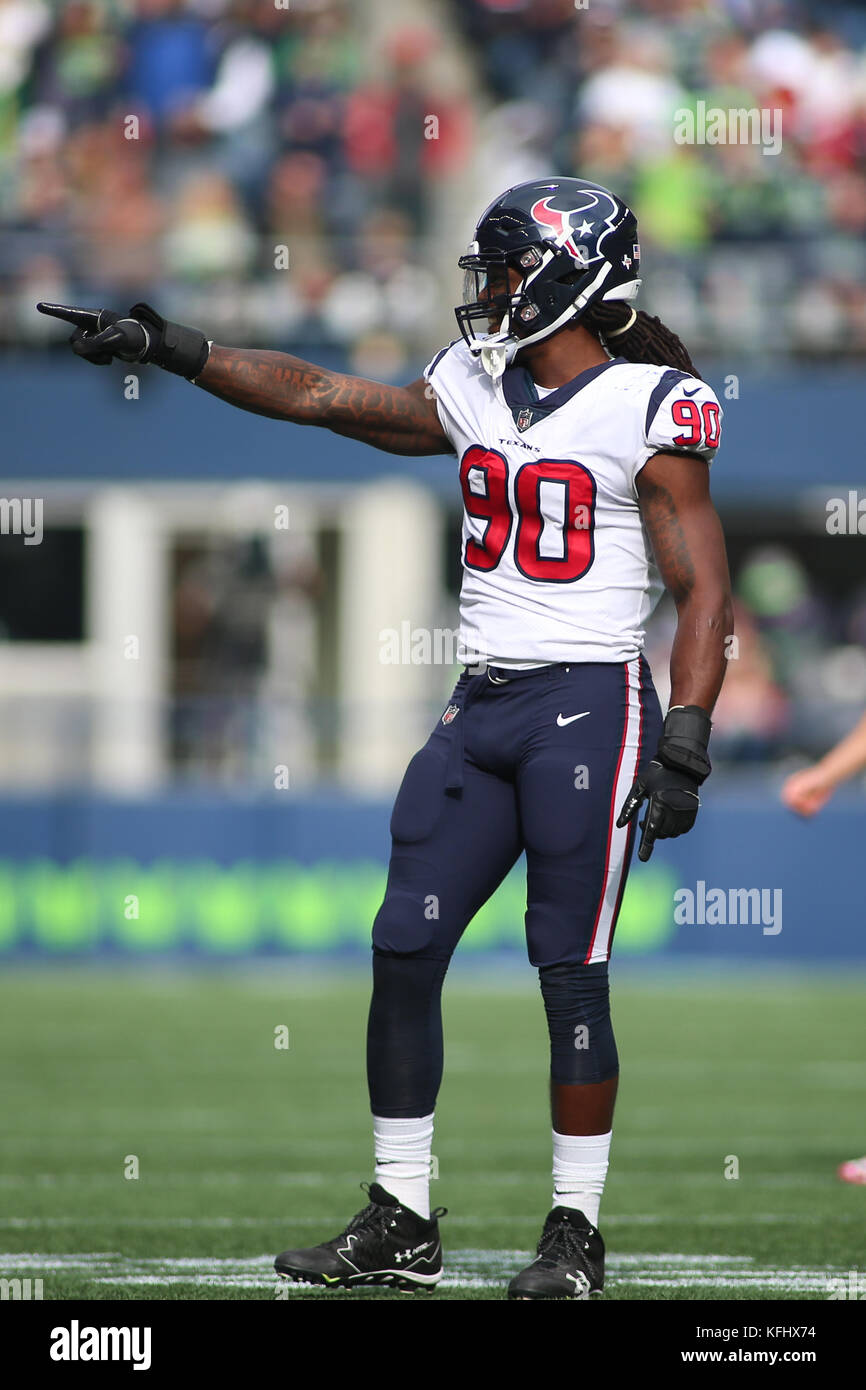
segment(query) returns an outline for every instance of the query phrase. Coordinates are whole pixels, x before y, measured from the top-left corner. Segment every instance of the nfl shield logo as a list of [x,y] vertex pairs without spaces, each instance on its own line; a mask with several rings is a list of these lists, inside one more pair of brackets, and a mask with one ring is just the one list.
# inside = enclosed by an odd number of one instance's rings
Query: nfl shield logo
[[443,725],[449,725],[455,718],[459,711],[459,706],[453,704],[448,706],[442,717],[441,721]]
[[532,410],[527,408],[520,411],[516,421],[518,430],[523,431],[531,425],[532,421]]

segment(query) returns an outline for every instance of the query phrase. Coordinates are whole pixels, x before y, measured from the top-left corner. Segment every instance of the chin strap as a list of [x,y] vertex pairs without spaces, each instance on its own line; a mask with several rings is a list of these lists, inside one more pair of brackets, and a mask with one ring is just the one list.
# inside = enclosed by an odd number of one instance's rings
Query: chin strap
[[[510,335],[511,309],[508,316],[509,328],[505,330],[504,339],[497,344],[490,344],[480,348],[480,357],[485,370],[495,383],[501,378],[505,370],[519,351],[551,336],[578,314],[585,306],[586,298],[602,284],[612,268],[608,263],[598,274],[592,284],[553,324],[538,332],[519,339]],[[603,335],[606,341],[627,332],[637,320],[637,311],[631,307],[629,319],[623,327]],[[629,288],[633,298],[641,283],[638,279]],[[477,353],[479,349],[473,349],[470,344],[470,350]]]
[[505,345],[481,348],[481,358],[484,369],[494,382],[498,382],[509,363],[509,357],[514,355],[513,350],[509,351]]

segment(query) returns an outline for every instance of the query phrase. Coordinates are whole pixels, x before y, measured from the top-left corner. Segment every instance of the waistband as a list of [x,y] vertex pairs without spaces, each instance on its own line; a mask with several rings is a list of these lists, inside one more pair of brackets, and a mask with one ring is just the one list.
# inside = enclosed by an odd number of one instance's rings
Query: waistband
[[464,668],[467,675],[480,674],[486,674],[490,682],[494,684],[502,684],[517,680],[531,678],[552,677],[561,671],[570,669],[570,663],[549,663],[537,667],[525,669],[504,668],[493,665],[487,666],[485,671],[479,672],[468,666]]

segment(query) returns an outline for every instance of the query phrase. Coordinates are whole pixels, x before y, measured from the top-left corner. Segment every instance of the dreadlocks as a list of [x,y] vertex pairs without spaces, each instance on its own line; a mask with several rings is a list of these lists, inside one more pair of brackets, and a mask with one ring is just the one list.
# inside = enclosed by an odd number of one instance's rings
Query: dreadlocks
[[632,312],[630,306],[622,301],[596,301],[578,322],[607,346],[604,335],[613,333],[611,352],[630,361],[672,367],[701,379],[682,341],[656,317],[640,310],[636,311],[636,319],[626,331],[617,333],[630,319]]

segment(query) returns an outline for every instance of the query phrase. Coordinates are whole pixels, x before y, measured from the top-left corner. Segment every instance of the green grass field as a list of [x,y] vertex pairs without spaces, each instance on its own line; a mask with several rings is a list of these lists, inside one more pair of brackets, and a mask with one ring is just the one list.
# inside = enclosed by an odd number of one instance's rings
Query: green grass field
[[[210,973],[9,968],[0,987],[3,1128],[0,1197],[0,1277],[42,1279],[44,1299],[274,1299],[273,1254],[290,1245],[314,1244],[335,1235],[367,1200],[357,1184],[371,1177],[371,1144],[364,1069],[367,976],[280,964]],[[608,1248],[606,1300],[827,1299],[834,1278],[865,1277],[862,1237],[866,1190],[839,1183],[837,1162],[866,1152],[866,1056],[862,979],[734,977],[673,982],[634,971],[613,983],[614,1015],[622,1069],[611,1167],[599,1222]],[[491,975],[481,966],[454,973],[446,986],[446,1069],[433,1148],[440,1168],[432,1199],[450,1210],[441,1223],[447,1271],[434,1299],[502,1299],[508,1279],[533,1251],[551,1200],[546,1030],[534,971]],[[406,1299],[394,1291],[332,1292],[282,1285],[282,1297]],[[280,1025],[290,1030],[287,1050],[273,1046]],[[132,1156],[138,1159],[138,1178],[124,1177]]]

